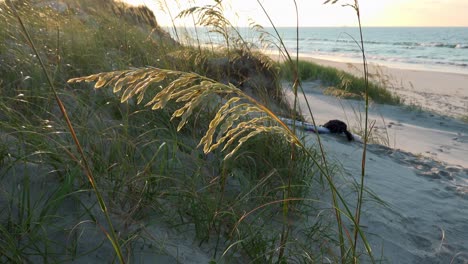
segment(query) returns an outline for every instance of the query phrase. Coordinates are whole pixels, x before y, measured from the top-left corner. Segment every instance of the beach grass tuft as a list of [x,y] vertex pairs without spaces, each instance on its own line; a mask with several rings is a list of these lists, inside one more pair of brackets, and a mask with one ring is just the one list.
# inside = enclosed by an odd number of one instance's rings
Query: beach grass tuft
[[[324,85],[329,87],[326,92],[329,94],[349,99],[353,99],[357,98],[364,99],[365,83],[364,78],[355,76],[351,74],[335,68],[319,65],[315,63],[307,61],[299,61],[298,66],[298,73],[301,80],[305,81],[320,80]],[[397,104],[401,104],[401,99],[396,95],[390,92],[388,88],[379,83],[369,82],[368,93],[371,100],[377,103],[389,104],[393,105]],[[280,64],[281,74],[282,77],[288,80],[292,80],[293,73],[290,68],[286,63]]]

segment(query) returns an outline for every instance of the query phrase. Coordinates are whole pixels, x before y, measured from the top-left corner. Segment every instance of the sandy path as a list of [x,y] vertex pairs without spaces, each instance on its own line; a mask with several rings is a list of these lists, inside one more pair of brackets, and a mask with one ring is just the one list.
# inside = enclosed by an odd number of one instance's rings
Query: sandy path
[[[362,224],[367,233],[375,253],[379,258],[381,251],[389,263],[451,263],[468,263],[468,158],[468,126],[460,121],[437,115],[393,106],[373,105],[370,110],[370,119],[376,121],[376,125],[382,134],[387,129],[392,149],[378,144],[369,146],[365,186],[387,203],[388,207],[368,201],[364,206],[364,216]],[[334,97],[324,96],[318,83],[304,83],[303,86],[318,124],[322,124],[330,119],[340,119],[355,127],[359,121],[357,112],[362,109],[362,102],[351,100],[340,100]],[[347,180],[359,180],[362,149],[362,144],[357,142],[348,143],[343,136],[324,135],[323,140],[328,158],[340,164]],[[316,144],[316,135],[308,134],[306,139],[309,145]],[[299,103],[303,112],[306,108],[303,98]],[[348,199],[356,199],[351,195]]]
[[[408,109],[404,107],[381,105],[373,104],[370,109],[370,120],[376,122],[375,129],[375,133],[383,139],[388,141],[389,146],[419,155],[442,161],[452,165],[462,166],[468,169],[468,125],[458,120],[435,114]],[[341,100],[337,98],[323,95],[320,85],[321,84],[310,82],[302,84],[304,89],[308,95],[309,104],[312,105],[312,110],[318,124],[322,124],[331,119],[339,119],[345,121],[352,128],[359,129],[361,120],[364,116],[363,111],[363,102],[352,100]],[[300,106],[306,118],[310,118],[304,101],[302,100]]]
[[[379,146],[371,146],[369,150],[365,186],[385,202],[387,206],[375,203],[368,196],[363,208],[363,215],[361,224],[367,235],[377,259],[384,258],[384,263],[451,263],[468,263],[468,222],[466,218],[468,214],[468,170],[455,167],[448,167],[429,159],[421,158],[408,153],[394,150]],[[362,145],[358,143],[349,143],[342,139],[337,140],[336,136],[324,135],[323,140],[327,154],[331,160],[340,163],[345,175],[348,180],[358,180],[360,171]],[[309,144],[315,144],[315,135],[308,135]],[[355,201],[355,196],[348,196],[349,200]]]

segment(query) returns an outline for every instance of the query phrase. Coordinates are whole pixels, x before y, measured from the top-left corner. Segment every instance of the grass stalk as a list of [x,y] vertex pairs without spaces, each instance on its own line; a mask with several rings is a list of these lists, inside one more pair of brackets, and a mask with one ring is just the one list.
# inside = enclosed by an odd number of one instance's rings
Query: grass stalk
[[[280,249],[278,257],[280,261],[284,253],[285,247],[287,240],[290,228],[288,219],[289,209],[289,201],[285,200],[283,207],[283,227],[280,244]],[[297,94],[299,81],[298,71],[294,71],[294,80],[292,89],[294,93],[294,102],[292,111],[292,116],[293,120],[296,120],[297,98]],[[295,6],[296,24],[296,70],[298,67],[299,38],[299,17],[297,4],[295,0],[293,0]],[[292,174],[291,166],[289,166],[288,181],[286,196],[283,198],[287,199],[291,197],[291,184],[293,175]],[[294,163],[296,159],[296,145],[291,143],[291,153],[290,162]],[[293,133],[297,134],[296,133],[296,124],[297,123],[293,122]]]
[[[355,0],[354,8],[356,12],[359,27],[360,39],[361,50],[363,63],[364,76],[365,84],[365,119],[363,152],[362,155],[360,187],[359,191],[355,216],[357,226],[359,226],[360,222],[361,213],[363,200],[364,186],[365,175],[366,169],[366,157],[368,141],[369,130],[368,126],[369,98],[368,91],[369,81],[368,70],[364,44],[362,28],[360,12],[359,4],[358,0]],[[353,261],[357,264],[357,257],[356,253],[358,238],[358,232],[356,227],[354,233],[353,257]],[[370,245],[365,244],[366,248]]]
[[16,17],[25,36],[34,53],[37,57],[48,84],[52,91],[56,102],[60,110],[70,132],[73,140],[82,159],[85,170],[88,180],[94,191],[98,200],[99,205],[105,216],[108,226],[109,224],[110,233],[106,232],[106,235],[111,243],[121,263],[125,263],[118,239],[116,234],[102,195],[97,185],[83,150],[64,106],[60,98],[51,78],[39,53],[30,35],[14,5],[10,0],[5,1],[12,10],[15,17]]
[[[296,40],[297,50],[295,63],[294,67],[293,61],[277,29],[268,13],[260,1],[257,0],[257,2],[264,12],[280,41],[280,46],[283,48],[286,59],[290,64],[293,70],[294,82],[293,81],[294,103],[293,113],[296,112],[298,93],[297,94],[298,86],[300,89],[305,101],[314,126],[317,126],[312,110],[304,91],[300,83],[299,74],[299,55],[298,51],[299,31],[298,15],[297,18],[296,32],[297,36]],[[324,169],[317,163],[318,167],[326,178],[331,188],[333,206],[335,211],[335,215],[337,222],[341,259],[344,264],[346,252],[344,241],[343,224],[339,207],[338,199],[341,195],[337,194],[337,190],[330,175],[323,145],[321,141],[319,133],[316,133],[322,158]],[[295,135],[295,121],[292,128],[294,128],[293,132]],[[343,204],[346,206],[345,200],[341,198]],[[297,13],[297,4],[295,0],[294,1],[296,8]],[[307,149],[308,155],[313,155],[308,151]],[[305,149],[305,145],[301,147]]]
[[[174,33],[176,36],[177,41],[181,42],[180,41],[180,39],[175,21],[171,11],[168,5],[166,0],[162,0],[162,1],[164,4],[168,14],[171,20],[171,21],[173,28]],[[177,1],[176,2],[177,4]]]

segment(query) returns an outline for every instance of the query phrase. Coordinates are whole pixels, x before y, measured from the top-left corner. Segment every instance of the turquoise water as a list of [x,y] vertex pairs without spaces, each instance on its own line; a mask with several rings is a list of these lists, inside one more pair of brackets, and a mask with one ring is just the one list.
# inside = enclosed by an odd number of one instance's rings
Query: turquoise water
[[[363,28],[364,44],[367,59],[372,62],[405,66],[418,66],[437,69],[438,68],[457,71],[468,71],[468,28]],[[327,56],[351,60],[360,59],[360,49],[354,40],[359,40],[359,28],[301,28],[299,32],[299,52],[311,56]],[[289,51],[296,52],[296,42],[295,29],[289,28],[281,28],[280,32]]]
[[[368,61],[386,65],[408,68],[419,68],[468,73],[468,28],[464,27],[373,27],[363,29],[366,54]],[[354,27],[344,27],[340,28],[332,27],[327,28],[313,27],[299,28],[299,53],[304,56],[332,59],[342,61],[358,61],[361,57],[359,45],[355,42],[359,39],[359,29]],[[279,32],[289,52],[296,54],[296,28],[278,28]],[[239,30],[245,39],[253,43],[260,49],[265,43],[260,40],[260,34],[247,28],[240,28]],[[204,43],[222,43],[222,39],[218,34],[208,33],[199,30],[199,35]],[[264,28],[266,32],[273,33],[273,28]]]

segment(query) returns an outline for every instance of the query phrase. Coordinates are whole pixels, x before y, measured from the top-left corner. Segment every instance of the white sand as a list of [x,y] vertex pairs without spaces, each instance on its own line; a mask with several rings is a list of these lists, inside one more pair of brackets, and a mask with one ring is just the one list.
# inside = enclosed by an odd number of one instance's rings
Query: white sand
[[[375,134],[383,138],[388,136],[389,146],[419,155],[429,157],[454,165],[458,165],[468,168],[468,133],[468,124],[461,121],[444,116],[420,111],[416,111],[399,106],[393,106],[373,104],[370,109],[370,121],[375,121]],[[331,119],[339,119],[344,121],[352,128],[359,128],[361,120],[364,116],[363,110],[364,106],[363,102],[351,100],[341,100],[334,97],[323,95],[319,84],[315,83],[305,83],[303,86],[308,95],[309,102],[312,106],[312,110],[315,118],[318,124],[322,124]],[[310,118],[306,110],[306,106],[303,102],[301,108],[306,118]]]
[[[452,116],[468,116],[468,71],[466,74],[445,72],[430,70],[404,69],[396,68],[392,68],[380,65],[370,64],[369,72],[377,78],[388,82],[390,90],[401,96],[405,103],[415,105],[425,109],[445,115]],[[307,60],[312,61],[321,65],[333,67],[349,72],[358,76],[362,76],[362,64],[352,63],[348,63],[311,58],[300,58]]]
[[[363,206],[363,214],[361,223],[377,259],[384,258],[389,263],[449,263],[454,259],[454,263],[468,263],[468,222],[465,218],[468,214],[468,190],[467,179],[468,170],[457,167],[449,167],[426,158],[421,158],[405,152],[374,145],[369,147],[366,171],[365,186],[385,202],[387,207],[370,201],[373,200],[366,194],[367,199]],[[323,140],[328,158],[342,165],[344,173],[348,180],[359,180],[362,149],[362,145],[358,143],[347,143],[344,138],[339,139],[335,136],[323,135]],[[316,142],[315,135],[309,135],[307,139],[311,145]],[[347,196],[349,201],[355,201],[355,196]],[[342,189],[350,188],[350,184],[342,186]]]
[[[446,116],[451,115],[467,114],[468,98],[468,75],[437,72],[382,68],[387,74],[391,74],[403,82],[411,82],[413,86],[400,86],[395,91],[407,99],[423,106],[428,109],[436,110],[443,115],[396,106],[372,105],[370,109],[370,119],[376,122],[377,132],[382,135],[388,135],[391,148],[376,144],[369,146],[365,186],[390,206],[386,207],[369,201],[364,204],[364,215],[362,223],[377,257],[383,252],[383,256],[391,263],[461,263],[468,263],[468,124]],[[363,116],[363,102],[351,100],[342,100],[322,94],[322,88],[318,82],[303,83],[316,123],[321,124],[331,119],[340,119],[348,123],[351,128],[359,127],[359,115]],[[323,140],[328,158],[340,164],[348,180],[358,180],[360,176],[362,151],[362,144],[357,142],[347,142],[343,136],[323,135]],[[320,63],[352,71],[357,70],[344,63],[315,60]],[[306,136],[310,145],[316,144],[316,134],[310,134]],[[300,98],[301,111],[308,117],[304,100]]]
[[[402,69],[371,65],[370,70],[371,75],[377,73],[390,84],[390,89],[402,97],[406,102],[420,107],[396,107],[373,104],[370,113],[371,119],[376,121],[376,127],[380,134],[388,135],[390,146],[419,155],[431,156],[436,159],[455,165],[461,165],[468,169],[468,128],[468,124],[457,120],[461,116],[468,117],[468,74]],[[350,100],[339,100],[326,96],[321,96],[320,85],[310,83],[303,86],[307,91],[314,94],[314,105],[319,106],[312,109],[317,119],[322,122],[335,118],[346,120],[352,126],[358,127],[359,119],[354,112],[363,112],[364,107],[362,103]],[[362,72],[362,65],[352,63],[348,63],[311,58],[301,58],[326,66],[334,67],[361,76]],[[303,107],[303,111],[307,108]]]

